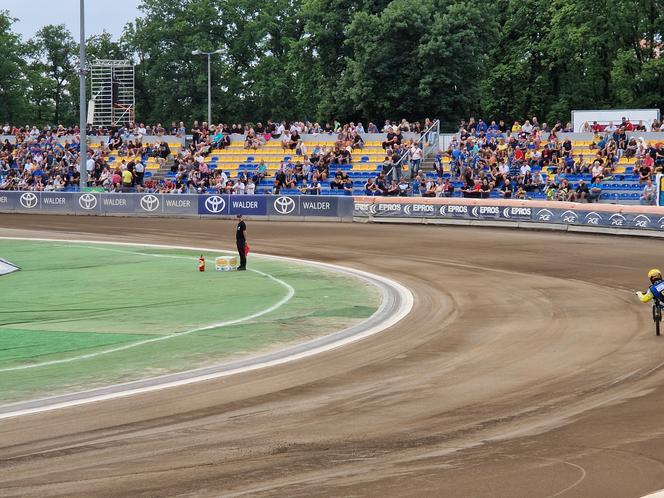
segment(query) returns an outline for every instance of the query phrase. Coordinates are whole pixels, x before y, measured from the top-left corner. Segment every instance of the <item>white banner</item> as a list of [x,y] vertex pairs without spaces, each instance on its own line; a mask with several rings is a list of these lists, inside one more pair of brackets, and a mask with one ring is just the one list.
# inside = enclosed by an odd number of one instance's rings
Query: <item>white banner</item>
[[623,117],[628,118],[635,127],[641,120],[646,127],[646,131],[650,131],[653,120],[659,121],[660,113],[659,109],[618,109],[616,110],[572,110],[572,120],[574,132],[584,132],[584,125],[592,126],[594,121],[603,126],[613,123],[616,127],[620,125]]

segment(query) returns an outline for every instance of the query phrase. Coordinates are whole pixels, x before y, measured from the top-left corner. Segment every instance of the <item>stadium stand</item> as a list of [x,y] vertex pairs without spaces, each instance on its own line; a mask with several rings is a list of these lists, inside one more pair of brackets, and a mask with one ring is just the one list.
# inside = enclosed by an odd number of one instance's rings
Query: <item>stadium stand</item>
[[[274,191],[277,172],[281,169],[285,172],[289,170],[301,172],[296,188],[275,188],[282,194],[297,194],[307,181],[309,161],[295,149],[282,150],[281,140],[270,140],[257,150],[245,150],[242,138],[234,137],[226,149],[212,149],[205,162],[210,170],[224,172],[228,178],[264,176],[256,186],[257,192]],[[357,189],[363,186],[367,178],[374,177],[382,167],[386,152],[381,145],[384,135],[376,135],[374,139],[370,139],[364,142],[364,148],[355,150],[351,155],[352,163],[343,164],[332,163],[328,168],[327,179],[322,181],[321,194],[339,194],[341,189],[333,189],[331,184],[338,169],[353,179],[353,186]],[[306,150],[313,155],[335,150],[336,139],[328,135],[306,136]],[[170,173],[165,176],[175,181],[177,174]]]
[[[308,131],[308,124],[291,130],[272,128],[270,133],[263,129],[250,140],[251,126],[233,125],[232,129],[220,124],[217,130],[194,126],[191,139],[185,143],[183,125],[171,127],[175,135],[164,135],[162,126],[115,131],[100,130],[90,140],[95,170],[93,187],[108,190],[133,190],[161,192],[195,192],[370,195],[408,195],[538,199],[612,202],[625,204],[650,203],[654,197],[645,195],[655,174],[664,168],[664,145],[647,138],[651,133],[628,133],[623,129],[596,131],[595,135],[567,133],[561,125],[551,130],[524,122],[523,126],[517,122],[508,130],[506,125],[471,121],[462,124],[445,147],[436,154],[425,155],[419,148],[427,140],[419,133],[409,133],[410,125],[401,121],[394,130],[388,122],[381,133],[365,133],[363,128],[335,123],[334,130],[328,125],[317,134],[298,133],[299,128]],[[78,178],[76,167],[78,151],[77,135],[65,135],[32,127],[3,138],[0,153],[0,189],[25,190],[76,190]],[[123,170],[133,171],[132,183],[122,185]],[[147,136],[133,134],[149,129]],[[229,134],[233,129],[246,134]],[[379,131],[371,123],[371,131]]]

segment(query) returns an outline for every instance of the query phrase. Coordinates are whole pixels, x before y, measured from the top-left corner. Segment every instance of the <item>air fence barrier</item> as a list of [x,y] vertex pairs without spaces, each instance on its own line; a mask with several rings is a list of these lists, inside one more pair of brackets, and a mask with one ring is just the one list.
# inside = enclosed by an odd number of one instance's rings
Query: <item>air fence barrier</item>
[[87,215],[146,216],[201,217],[231,217],[240,214],[262,219],[353,221],[353,197],[319,196],[299,195],[295,196],[279,195],[230,195],[125,193],[74,192],[36,192],[0,191],[0,212]]
[[664,236],[664,207],[580,203],[545,201],[442,198],[409,198],[355,197],[355,221],[386,222],[398,222],[465,225],[487,225],[519,228],[552,229],[570,231],[590,231],[639,235]]
[[447,198],[405,198],[287,195],[228,195],[76,192],[38,192],[0,191],[0,212],[85,215],[228,218],[241,214],[254,218],[270,220],[407,222],[412,223],[483,225],[575,231],[593,231],[630,234],[664,236],[664,207],[652,206],[634,206],[541,201]]

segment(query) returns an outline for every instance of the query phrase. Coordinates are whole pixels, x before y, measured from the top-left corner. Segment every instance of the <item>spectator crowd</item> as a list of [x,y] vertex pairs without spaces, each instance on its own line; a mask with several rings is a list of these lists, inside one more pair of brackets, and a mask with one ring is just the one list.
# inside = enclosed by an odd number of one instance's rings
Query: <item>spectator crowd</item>
[[[85,132],[91,137],[104,137],[99,145],[90,148],[84,162],[90,186],[110,191],[134,190],[165,193],[207,192],[245,194],[291,191],[318,195],[326,186],[339,193],[392,196],[419,195],[429,197],[440,196],[489,197],[493,191],[503,198],[527,199],[535,192],[551,200],[592,202],[598,200],[602,192],[602,182],[614,178],[617,163],[622,157],[634,158],[633,179],[643,184],[642,203],[653,203],[655,199],[654,175],[664,169],[664,144],[651,144],[630,132],[644,128],[643,122],[634,125],[625,118],[617,125],[589,125],[594,134],[589,155],[575,154],[571,140],[559,135],[571,131],[571,123],[550,126],[534,118],[509,125],[503,121],[463,120],[447,149],[436,154],[433,171],[424,173],[422,169],[424,154],[422,147],[429,137],[416,141],[433,123],[429,120],[411,123],[404,119],[397,122],[386,121],[380,128],[374,124],[328,122],[323,125],[301,121],[211,125],[195,122],[189,130],[180,122],[165,126],[89,127]],[[15,137],[13,141],[7,139],[0,145],[0,190],[57,191],[77,186],[80,178],[79,131],[77,127],[17,127],[4,124],[2,134]],[[243,134],[244,149],[256,150],[275,140],[286,157],[275,174],[269,174],[267,166],[261,161],[232,175],[217,168],[206,159],[215,150],[228,148],[233,134]],[[365,133],[383,133],[384,161],[376,176],[368,179],[361,189],[355,189],[348,168],[363,148]],[[306,134],[334,135],[335,140],[332,146],[311,146],[301,137]],[[150,158],[171,173],[167,178],[158,179],[144,173]],[[191,136],[186,146],[173,150],[163,137],[170,134],[184,139],[189,131]],[[259,186],[267,178],[270,186],[259,191]],[[649,129],[658,130],[662,124],[654,122]]]
[[[86,132],[89,137],[103,137],[99,144],[89,147],[87,156],[83,162],[88,173],[88,186],[111,191],[137,191],[172,193],[197,192],[258,193],[257,184],[268,176],[265,163],[257,164],[254,170],[238,172],[233,179],[229,172],[211,169],[206,159],[212,151],[229,147],[232,134],[243,134],[246,149],[257,149],[270,140],[278,140],[283,151],[292,153],[292,160],[284,161],[272,179],[274,192],[289,188],[312,193],[320,192],[322,183],[330,177],[330,168],[352,164],[353,152],[364,147],[363,135],[388,130],[395,137],[386,149],[392,155],[405,153],[406,144],[401,141],[402,132],[418,133],[422,128],[421,123],[397,122],[386,121],[382,129],[369,122],[366,131],[361,123],[340,124],[336,121],[323,125],[308,122],[253,124],[211,125],[195,122],[189,131],[182,123],[172,122],[170,127],[139,124],[125,127],[101,127],[89,126]],[[80,178],[80,135],[78,127],[18,127],[5,124],[1,133],[14,139],[5,138],[0,150],[0,190],[56,191],[78,186]],[[337,136],[333,147],[314,147],[310,150],[301,138],[302,134],[325,134]],[[161,168],[167,167],[173,175],[168,178],[157,179],[145,174],[147,162],[152,157]],[[187,145],[173,151],[163,137],[170,135],[185,139],[188,130],[192,135]],[[352,192],[352,182],[338,189]],[[154,137],[148,141],[143,137]]]
[[[617,165],[622,157],[637,158],[632,171],[621,176],[628,180],[639,181],[643,186],[641,201],[645,204],[655,203],[656,188],[653,183],[654,175],[664,170],[664,144],[650,144],[641,137],[628,136],[626,131],[636,129],[625,117],[619,125],[597,129],[589,146],[590,154],[575,154],[572,139],[560,135],[571,130],[571,123],[564,126],[559,122],[551,127],[534,117],[522,123],[516,121],[510,126],[503,121],[486,123],[483,119],[462,121],[448,148],[436,155],[435,174],[425,174],[418,168],[419,162],[411,159],[410,182],[398,177],[393,179],[387,172],[388,168],[364,185],[365,195],[412,195],[449,197],[460,193],[463,197],[488,198],[494,191],[502,198],[528,199],[535,194],[550,200],[590,202],[598,201],[602,193],[604,181],[614,179]],[[448,174],[443,168],[448,165]]]

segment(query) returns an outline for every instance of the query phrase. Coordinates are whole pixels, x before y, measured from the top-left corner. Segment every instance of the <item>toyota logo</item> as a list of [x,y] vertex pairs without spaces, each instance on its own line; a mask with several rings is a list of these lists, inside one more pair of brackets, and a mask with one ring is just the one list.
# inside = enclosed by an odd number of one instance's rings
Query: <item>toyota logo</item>
[[94,209],[97,205],[97,197],[93,194],[89,193],[85,193],[79,197],[79,205],[82,209],[86,210],[90,210]]
[[205,206],[208,211],[212,213],[218,213],[222,212],[225,208],[225,200],[220,196],[209,196],[205,201]]
[[160,204],[158,197],[152,194],[141,197],[140,201],[140,205],[143,210],[150,212],[152,212],[158,209]]
[[291,213],[295,210],[295,202],[294,198],[282,196],[275,199],[274,203],[274,207],[277,212],[283,215],[287,215]]
[[23,207],[27,209],[31,209],[35,207],[38,203],[38,199],[37,195],[31,192],[29,192],[21,195],[20,199],[20,203]]

